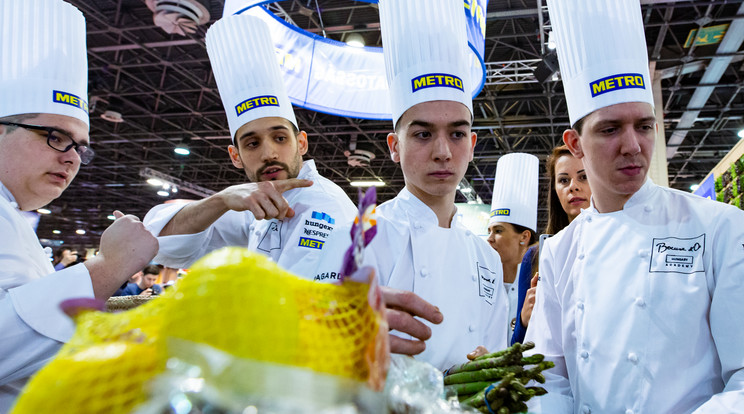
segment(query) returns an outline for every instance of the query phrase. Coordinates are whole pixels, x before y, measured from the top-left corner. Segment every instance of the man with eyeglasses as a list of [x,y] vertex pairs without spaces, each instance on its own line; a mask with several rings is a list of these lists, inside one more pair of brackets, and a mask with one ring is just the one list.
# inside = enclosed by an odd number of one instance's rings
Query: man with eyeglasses
[[[94,154],[89,147],[89,120],[87,110],[87,66],[84,17],[76,8],[60,0],[24,0],[4,3],[0,11],[0,26],[4,32],[0,50],[0,186],[0,413],[7,412],[27,379],[50,359],[74,331],[74,324],[59,308],[60,302],[75,298],[96,298],[104,301],[130,276],[147,265],[157,251],[157,241],[135,217],[116,212],[117,220],[102,234],[99,254],[83,263],[55,272],[36,235],[20,212],[37,210],[60,196],[75,177],[81,165],[90,163]],[[24,44],[33,44],[34,48],[23,48]]]

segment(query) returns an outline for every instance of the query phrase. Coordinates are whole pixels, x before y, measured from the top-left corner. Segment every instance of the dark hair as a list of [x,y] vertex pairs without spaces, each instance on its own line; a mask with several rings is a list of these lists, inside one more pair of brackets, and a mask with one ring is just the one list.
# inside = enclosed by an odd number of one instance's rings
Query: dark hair
[[157,265],[147,265],[143,270],[143,275],[151,274],[156,275],[160,274],[161,268],[161,267]]
[[57,264],[61,261],[64,251],[72,251],[73,249],[69,247],[65,246],[66,247],[60,247],[54,252],[53,259],[53,265]]
[[524,232],[525,231],[529,231],[530,235],[530,238],[527,244],[528,246],[531,245],[537,241],[537,237],[536,233],[532,230],[524,226],[518,225],[519,224],[507,223],[512,225],[515,231],[515,232],[520,234]]
[[[40,115],[40,113],[30,113],[26,114],[11,115],[4,117],[0,117],[0,122],[22,123],[27,120],[34,118]],[[9,125],[3,125],[9,133],[19,127]]]
[[580,135],[582,134],[583,124],[584,123],[586,118],[589,115],[587,115],[576,121],[572,127],[570,128],[573,129]]
[[[286,120],[290,123],[292,132],[294,133],[294,137],[297,138],[299,134],[300,131],[296,125],[284,117],[285,121]],[[237,136],[236,136],[232,137],[232,143],[236,148],[239,154],[240,150],[240,146],[238,142],[236,142],[236,140]],[[236,134],[237,135],[237,131]]]
[[[555,234],[567,226],[570,222],[568,215],[564,210],[554,186],[556,175],[555,166],[558,159],[564,156],[573,156],[566,145],[555,147],[547,159],[547,172],[549,180],[548,197],[548,221],[546,229],[546,234]],[[583,118],[575,123],[579,124],[583,122]]]

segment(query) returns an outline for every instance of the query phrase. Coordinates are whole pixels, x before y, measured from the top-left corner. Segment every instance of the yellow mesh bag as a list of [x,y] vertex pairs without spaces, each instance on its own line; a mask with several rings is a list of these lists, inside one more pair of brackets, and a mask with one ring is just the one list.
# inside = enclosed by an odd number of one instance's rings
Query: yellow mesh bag
[[132,310],[116,314],[86,312],[76,318],[77,329],[73,337],[52,361],[33,378],[19,398],[13,412],[19,414],[44,412],[117,414],[130,412],[146,398],[145,383],[164,370],[168,355],[167,336],[209,345],[238,357],[298,367],[366,382],[374,389],[382,389],[387,365],[387,326],[382,316],[382,305],[377,287],[348,280],[341,285],[323,284],[299,278],[286,272],[264,257],[240,248],[225,248],[210,254],[193,266],[189,275],[160,297]]
[[263,257],[240,249],[225,249],[202,260],[192,268],[187,279],[180,287],[173,301],[182,311],[167,313],[164,317],[164,329],[170,336],[208,344],[239,357],[309,368],[318,371],[367,382],[370,372],[365,355],[374,355],[381,315],[370,307],[367,300],[369,285],[348,280],[341,285],[325,284],[299,278],[284,271]]

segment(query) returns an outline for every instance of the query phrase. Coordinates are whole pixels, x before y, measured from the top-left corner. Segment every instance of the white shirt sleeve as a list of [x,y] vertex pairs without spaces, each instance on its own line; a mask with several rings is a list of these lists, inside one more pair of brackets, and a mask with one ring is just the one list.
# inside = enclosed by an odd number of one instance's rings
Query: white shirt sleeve
[[89,298],[93,297],[93,289],[88,270],[82,263],[8,290],[0,290],[0,386],[17,379],[28,377],[46,363],[57,351],[63,342],[69,340],[75,329],[73,321],[60,309],[59,304],[64,300],[84,297]]
[[158,236],[167,223],[182,209],[185,205],[171,205],[164,204],[155,207],[148,212],[143,221],[146,228],[159,240],[159,250],[153,261],[171,268],[188,268],[199,259],[211,251],[228,246],[236,246],[247,247],[249,234],[248,228],[253,218],[251,212],[244,212],[228,211],[205,230],[200,233],[165,236]]
[[715,286],[712,296],[710,311],[710,321],[711,331],[721,363],[721,375],[725,385],[723,392],[716,394],[694,412],[695,414],[733,412],[744,412],[744,345],[744,329],[741,322],[741,316],[744,312],[744,213],[729,208],[718,222],[718,228],[712,241],[713,266],[713,275]]
[[563,347],[562,331],[561,308],[554,285],[556,265],[552,246],[557,240],[549,240],[545,245],[540,255],[539,278],[536,291],[535,305],[525,337],[525,342],[534,342],[536,346],[530,353],[539,353],[545,355],[545,359],[551,361],[556,365],[552,368],[542,372],[547,381],[542,386],[549,392],[545,395],[528,400],[529,411],[536,413],[572,413],[574,403],[568,376]]

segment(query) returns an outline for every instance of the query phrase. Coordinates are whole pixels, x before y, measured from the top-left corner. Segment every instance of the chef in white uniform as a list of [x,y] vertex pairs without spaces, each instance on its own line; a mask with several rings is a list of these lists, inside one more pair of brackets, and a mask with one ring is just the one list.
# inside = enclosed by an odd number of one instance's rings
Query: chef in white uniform
[[[406,186],[396,197],[377,208],[377,233],[365,253],[365,263],[377,268],[381,285],[413,293],[439,308],[443,316],[442,324],[425,323],[431,330],[431,336],[419,358],[443,370],[467,360],[466,355],[481,345],[491,350],[507,347],[507,298],[501,283],[502,275],[500,258],[486,242],[462,226],[456,218],[455,196],[457,184],[461,181],[473,156],[476,135],[472,130],[472,106],[464,11],[461,0],[381,0],[379,4],[383,45],[395,130],[386,137],[393,161],[401,164]],[[408,335],[396,334],[408,339]]]
[[564,141],[574,155],[583,161],[592,191],[591,205],[565,229],[547,241],[540,256],[540,273],[535,306],[525,339],[536,342],[535,351],[555,362],[556,368],[545,371],[547,395],[530,401],[532,413],[744,413],[744,299],[744,212],[728,205],[653,184],[647,174],[657,132],[640,7],[638,0],[552,0],[548,3],[572,128],[563,133]]
[[509,299],[509,324],[507,328],[510,339],[518,318],[518,277],[523,256],[536,240],[539,173],[539,159],[533,155],[524,153],[511,153],[503,156],[498,160],[494,182],[492,204],[488,222],[489,236],[487,240],[499,254],[502,261],[503,277],[503,284]]
[[185,268],[210,251],[225,246],[243,246],[268,256],[285,269],[304,277],[321,281],[331,281],[337,279],[339,267],[323,267],[320,262],[325,250],[324,245],[337,226],[352,221],[358,210],[341,188],[319,174],[312,160],[302,162],[302,156],[308,151],[307,133],[298,130],[297,122],[284,86],[267,25],[258,17],[242,14],[225,16],[208,30],[206,37],[207,49],[226,112],[233,143],[229,148],[230,157],[235,167],[244,170],[250,183],[232,186],[205,199],[185,205],[160,205],[149,211],[144,221],[149,230],[159,237],[160,249],[155,261],[170,267]]
[[20,212],[37,210],[60,196],[76,175],[81,164],[89,162],[93,155],[88,143],[87,82],[87,66],[84,17],[74,6],[58,0],[25,0],[6,2],[0,8],[0,106],[0,413],[7,412],[27,379],[47,362],[73,333],[75,325],[58,307],[62,301],[75,298],[96,298],[105,300],[130,276],[149,262],[157,250],[156,240],[134,216],[120,216],[102,235],[99,255],[80,264],[55,272],[33,229]]

